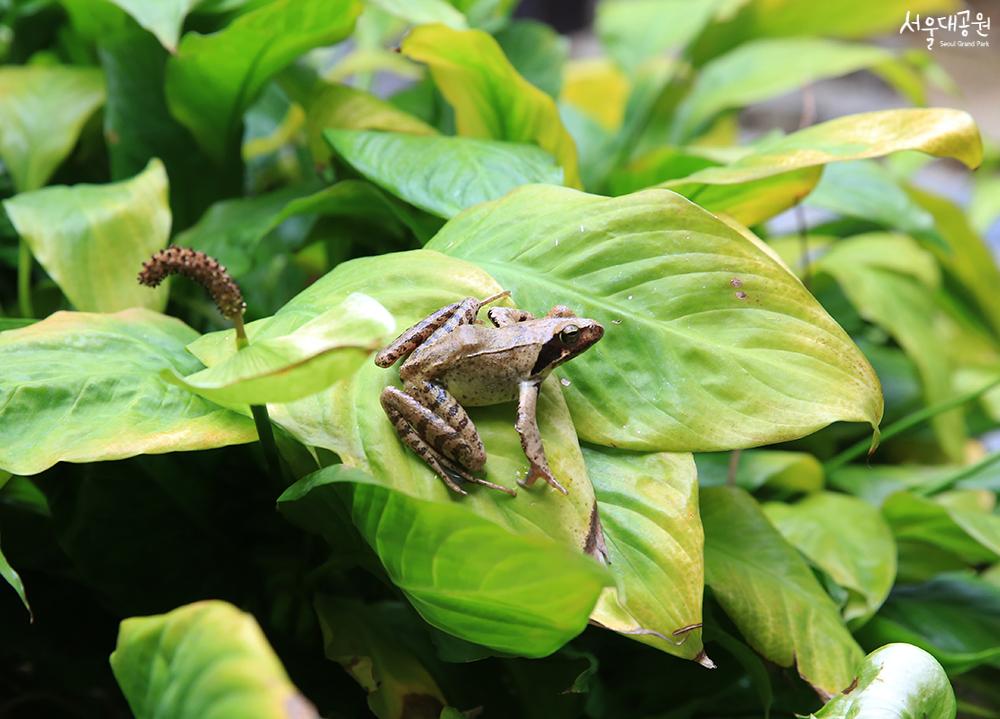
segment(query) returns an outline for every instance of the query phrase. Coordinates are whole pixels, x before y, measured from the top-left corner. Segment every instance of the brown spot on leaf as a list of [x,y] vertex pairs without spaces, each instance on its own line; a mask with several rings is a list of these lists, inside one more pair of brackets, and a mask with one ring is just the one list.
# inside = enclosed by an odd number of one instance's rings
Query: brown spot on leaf
[[734,288],[738,288],[742,287],[742,281],[738,278],[733,277],[730,281],[730,285]]
[[585,541],[584,548],[585,553],[593,557],[603,564],[609,564],[608,554],[602,527],[600,520],[597,502],[595,501],[592,507],[589,530]]
[[735,293],[737,299],[744,300],[747,298],[747,294],[743,291],[739,291]]

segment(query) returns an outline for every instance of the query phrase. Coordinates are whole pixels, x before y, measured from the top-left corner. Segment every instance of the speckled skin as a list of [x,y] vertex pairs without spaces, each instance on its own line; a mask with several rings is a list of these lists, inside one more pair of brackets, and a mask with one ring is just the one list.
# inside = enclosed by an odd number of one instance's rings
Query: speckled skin
[[389,386],[382,392],[381,403],[401,439],[428,463],[452,490],[465,494],[455,479],[482,484],[512,494],[511,490],[471,475],[484,467],[486,455],[481,438],[463,406],[485,406],[518,399],[516,428],[531,469],[522,486],[529,486],[541,477],[565,495],[566,489],[551,475],[535,417],[539,387],[553,368],[585,351],[603,336],[603,327],[593,320],[578,318],[565,306],[556,306],[543,318],[537,319],[525,311],[508,308],[493,308],[487,313],[493,327],[477,322],[478,311],[485,305],[509,293],[504,293],[482,300],[469,298],[440,309],[409,329],[375,357],[376,365],[387,367],[409,354],[399,371],[404,390]]

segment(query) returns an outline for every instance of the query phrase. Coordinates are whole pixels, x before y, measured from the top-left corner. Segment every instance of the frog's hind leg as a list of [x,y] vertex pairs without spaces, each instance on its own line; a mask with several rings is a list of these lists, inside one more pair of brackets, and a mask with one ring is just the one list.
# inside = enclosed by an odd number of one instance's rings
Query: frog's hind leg
[[384,389],[380,398],[382,406],[401,440],[426,462],[450,489],[460,494],[468,494],[455,480],[483,485],[514,496],[516,491],[474,476],[456,461],[450,459],[441,451],[441,447],[448,438],[455,435],[455,430],[433,412],[409,395],[390,385]]
[[485,464],[487,457],[480,435],[464,407],[441,384],[428,380],[407,383],[405,390],[408,395],[414,398],[424,407],[430,410],[445,423],[447,429],[439,444],[435,443],[436,449],[445,456],[471,471],[480,471]]
[[510,294],[508,290],[481,300],[470,297],[443,307],[429,315],[406,330],[375,356],[375,364],[380,367],[388,368],[401,358],[412,353],[425,343],[429,343],[449,333],[460,325],[475,323],[479,311],[483,306]]

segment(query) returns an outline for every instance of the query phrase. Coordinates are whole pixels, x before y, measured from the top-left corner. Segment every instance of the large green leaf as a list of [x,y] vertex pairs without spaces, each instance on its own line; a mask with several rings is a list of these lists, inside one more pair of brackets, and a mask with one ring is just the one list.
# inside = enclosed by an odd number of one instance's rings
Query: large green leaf
[[928,108],[888,110],[845,116],[757,144],[752,152],[727,165],[702,169],[684,178],[667,181],[661,184],[696,199],[702,206],[717,212],[725,212],[745,224],[755,224],[785,209],[807,195],[820,178],[819,167],[827,163],[876,157],[906,150],[917,150],[934,156],[955,158],[973,169],[982,161],[982,146],[975,123],[967,113],[955,109]]
[[89,462],[123,458],[145,453],[158,453],[210,448],[252,441],[256,435],[251,421],[167,383],[158,376],[160,371],[169,368],[188,375],[201,366],[183,347],[199,335],[181,322],[147,310],[133,309],[112,315],[60,312],[28,327],[0,333],[0,467],[15,474],[36,474],[60,461]]
[[437,683],[410,645],[422,627],[402,602],[368,604],[321,595],[314,601],[323,635],[326,656],[341,665],[369,695],[368,706],[379,719],[417,719],[424,716],[437,718],[445,705],[445,698]]
[[353,521],[378,553],[389,577],[403,592],[426,621],[450,634],[509,653],[535,657],[550,654],[581,631],[602,589],[610,580],[600,565],[581,551],[539,535],[515,533],[471,510],[464,502],[421,500],[405,491],[387,488],[361,471],[336,464],[304,478],[287,490],[279,500],[279,504],[330,501],[322,496],[336,490],[338,484],[352,484]]
[[805,561],[769,522],[754,500],[743,490],[735,488],[708,488],[701,493],[701,513],[705,531],[705,581],[721,605],[751,646],[768,659],[782,666],[796,666],[798,673],[821,693],[829,696],[848,688],[863,654],[842,622],[838,609],[822,588]]
[[204,150],[220,164],[238,148],[242,114],[260,92],[267,80],[309,49],[339,41],[350,33],[361,7],[359,0],[274,0],[240,16],[224,29],[211,35],[188,33],[182,38],[176,55],[168,61],[166,77],[166,96],[171,112],[188,127]]
[[696,77],[690,90],[676,110],[672,132],[674,143],[690,140],[706,127],[717,114],[725,110],[739,108],[789,92],[816,80],[842,75],[888,61],[893,57],[888,51],[874,46],[846,43],[818,38],[758,39],[742,45],[705,65]]
[[[31,608],[28,602],[23,581],[18,572],[9,564],[0,547],[0,578],[3,578],[17,594],[28,613],[31,615]],[[10,475],[4,472],[0,472],[0,475],[5,475],[8,480]],[[0,489],[5,482],[5,479],[4,482],[0,482]]]
[[132,16],[138,24],[156,36],[163,46],[173,53],[176,49],[184,19],[188,12],[202,0],[159,0],[152,2],[145,0],[108,0]]
[[845,620],[853,625],[862,623],[874,614],[888,595],[895,579],[896,567],[896,547],[891,530],[877,508],[850,495],[824,492],[811,495],[796,503],[769,502],[763,506],[764,513],[788,541],[803,553],[812,564],[823,571],[849,593],[842,611]]
[[85,123],[105,101],[104,80],[99,70],[92,68],[53,66],[9,66],[0,67],[0,156],[11,175],[18,191],[32,191],[44,186],[56,169],[72,150]]
[[168,285],[153,290],[139,285],[135,277],[144,260],[167,244],[171,224],[166,173],[160,160],[152,160],[145,171],[131,180],[104,185],[56,186],[18,195],[2,202],[10,221],[39,262],[56,282],[76,309],[83,311],[111,312],[137,306],[162,310],[167,303]]
[[456,216],[427,247],[474,262],[498,280],[520,306],[537,313],[560,303],[603,324],[607,334],[594,348],[559,370],[569,383],[566,393],[580,437],[590,442],[639,450],[706,451],[760,445],[803,436],[836,420],[869,422],[876,427],[881,415],[881,398],[874,372],[841,328],[827,315],[800,282],[759,243],[675,194],[657,189],[618,198],[598,197],[563,188],[530,186]]
[[[951,398],[955,393],[952,384],[952,366],[946,354],[928,350],[939,345],[941,337],[937,329],[941,312],[934,296],[940,285],[939,269],[932,255],[921,248],[917,242],[905,236],[872,233],[837,242],[815,265],[815,271],[830,274],[837,282],[860,316],[882,328],[896,340],[915,364],[921,377],[926,403],[935,404]],[[953,460],[960,460],[964,452],[965,432],[960,409],[936,415],[931,421],[941,446]]]
[[391,338],[396,322],[379,303],[366,295],[352,294],[342,303],[304,324],[299,324],[291,314],[282,318],[298,325],[292,332],[283,332],[281,323],[272,323],[265,327],[251,324],[250,345],[224,361],[183,378],[174,371],[164,371],[164,378],[211,400],[226,405],[290,402],[318,392],[347,377]]
[[455,31],[440,24],[416,28],[402,43],[402,53],[428,65],[437,86],[455,110],[455,120],[459,134],[522,143],[535,143],[552,155],[563,168],[567,185],[579,186],[580,181],[576,149],[572,138],[563,126],[553,99],[523,78],[505,57],[501,48],[491,36],[479,30]]
[[385,190],[419,208],[443,218],[449,218],[478,203],[499,198],[520,185],[534,183],[563,184],[563,171],[544,150],[532,145],[459,137],[409,135],[400,133],[341,130],[327,130],[325,136],[337,153],[357,171]]
[[116,647],[110,658],[112,671],[137,719],[170,719],[243,717],[247,719],[310,719],[319,717],[312,705],[295,688],[253,616],[223,601],[204,601],[184,606],[162,615],[129,618],[122,622]]
[[889,642],[908,642],[929,651],[950,673],[963,672],[983,664],[1000,666],[1000,588],[976,577],[956,574],[941,576],[923,584],[898,586],[877,615],[859,632],[859,639],[868,646]]
[[913,645],[902,643],[894,643],[882,647],[869,654],[858,669],[857,685],[849,692],[834,697],[821,709],[810,716],[816,719],[853,719],[863,717],[874,719],[954,719],[956,712],[956,700],[946,673],[933,656]]
[[706,661],[701,638],[703,579],[703,535],[698,509],[698,482],[691,456],[680,454],[638,454],[593,447],[584,448],[584,456],[596,493],[608,551],[609,568],[617,583],[617,589],[606,589],[592,616],[593,621],[645,643],[684,658]]
[[[396,382],[397,372],[380,369],[373,362],[364,364],[349,381],[339,382],[327,390],[289,404],[269,406],[271,417],[305,444],[335,451],[346,464],[367,470],[377,483],[422,501],[450,506],[455,502],[445,486],[416,455],[402,445],[380,405],[379,396],[386,385]],[[329,310],[355,291],[370,295],[390,311],[400,329],[412,325],[437,309],[465,297],[487,297],[500,289],[493,279],[474,265],[430,251],[387,254],[343,263],[292,300],[273,317],[248,325],[248,332],[268,332],[271,325],[279,325],[287,333]],[[542,388],[537,417],[554,475],[570,489],[568,498],[544,486],[521,491],[516,499],[486,488],[472,488],[470,495],[461,499],[461,509],[512,532],[554,540],[581,553],[590,539],[595,498],[559,382],[553,377]],[[527,463],[514,426],[515,410],[512,404],[470,409],[470,413],[488,452],[486,479],[510,487],[527,473]],[[217,333],[200,339],[189,348],[208,366],[214,366],[234,352],[231,333]],[[374,545],[384,562],[396,561],[387,548]]]

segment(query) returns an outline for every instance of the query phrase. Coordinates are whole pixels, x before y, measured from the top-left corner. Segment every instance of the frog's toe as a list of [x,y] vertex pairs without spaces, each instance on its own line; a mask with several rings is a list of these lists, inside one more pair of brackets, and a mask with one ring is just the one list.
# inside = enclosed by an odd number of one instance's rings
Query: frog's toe
[[542,468],[536,466],[532,466],[528,476],[525,480],[518,480],[518,484],[523,487],[528,488],[532,486],[537,479],[544,479],[548,485],[559,491],[564,495],[568,495],[568,490],[559,483],[550,472]]

